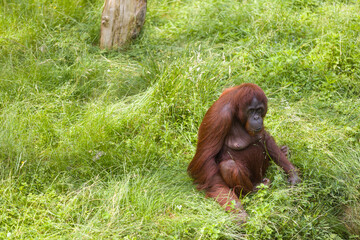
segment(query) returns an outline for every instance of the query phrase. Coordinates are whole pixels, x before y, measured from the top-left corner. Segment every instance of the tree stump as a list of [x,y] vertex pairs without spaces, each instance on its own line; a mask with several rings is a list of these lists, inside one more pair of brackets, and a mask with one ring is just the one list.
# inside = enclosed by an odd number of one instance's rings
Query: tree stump
[[143,25],[145,21],[146,9],[147,4],[147,0],[105,0],[104,8],[102,14],[101,28],[100,45],[102,49],[118,48],[122,46],[138,36]]

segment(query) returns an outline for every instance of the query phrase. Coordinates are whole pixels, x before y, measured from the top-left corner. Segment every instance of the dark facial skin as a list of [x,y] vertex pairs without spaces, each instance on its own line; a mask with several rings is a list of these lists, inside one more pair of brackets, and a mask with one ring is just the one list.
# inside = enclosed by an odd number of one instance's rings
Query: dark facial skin
[[265,107],[263,103],[258,101],[255,96],[249,106],[245,110],[246,118],[247,116],[247,121],[245,125],[245,130],[239,121],[234,121],[230,130],[225,140],[225,145],[234,150],[241,150],[246,148],[250,144],[260,138],[261,138],[261,133],[264,128],[263,125],[263,118],[265,114]]
[[263,103],[258,101],[256,97],[254,97],[249,105],[246,110],[247,120],[246,125],[245,127],[249,134],[254,135],[262,131],[263,129],[263,116],[265,111],[265,107]]

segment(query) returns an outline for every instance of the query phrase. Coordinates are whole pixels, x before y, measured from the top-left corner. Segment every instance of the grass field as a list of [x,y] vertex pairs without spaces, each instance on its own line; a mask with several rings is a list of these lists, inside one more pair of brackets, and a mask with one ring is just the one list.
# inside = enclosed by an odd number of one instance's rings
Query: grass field
[[[120,50],[106,51],[98,48],[103,0],[0,0],[0,239],[360,239],[360,5],[359,1],[333,0],[149,0],[143,33],[132,44]],[[185,169],[195,153],[198,128],[205,113],[224,88],[251,81],[263,88],[269,99],[269,112],[265,121],[266,127],[279,143],[288,145],[292,151],[290,159],[301,171],[302,184],[290,189],[283,171],[273,163],[268,172],[272,185],[246,197],[242,201],[251,218],[242,227],[214,201],[195,189]]]

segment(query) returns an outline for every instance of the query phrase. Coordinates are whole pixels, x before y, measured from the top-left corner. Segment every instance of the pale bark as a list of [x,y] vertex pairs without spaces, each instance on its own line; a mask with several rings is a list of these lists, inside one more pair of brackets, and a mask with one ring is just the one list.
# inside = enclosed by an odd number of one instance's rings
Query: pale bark
[[105,0],[104,8],[102,15],[101,28],[100,47],[108,49],[113,48],[118,48],[122,46],[138,36],[143,25],[145,21],[145,17],[146,11],[147,0]]

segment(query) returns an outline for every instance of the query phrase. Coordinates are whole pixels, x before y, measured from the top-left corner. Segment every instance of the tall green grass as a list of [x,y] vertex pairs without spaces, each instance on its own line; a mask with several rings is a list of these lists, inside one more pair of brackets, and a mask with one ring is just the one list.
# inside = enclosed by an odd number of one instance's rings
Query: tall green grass
[[[359,74],[360,44],[360,5],[357,1],[277,0],[248,1],[214,0],[190,1],[149,1],[145,25],[141,34],[133,43],[121,50],[105,51],[98,49],[102,4],[101,0],[29,0],[1,0],[0,5],[0,67],[0,238],[13,239],[293,239],[356,239],[360,237],[360,146],[360,78]],[[267,128],[280,144],[287,144],[291,150],[290,160],[301,170],[302,184],[289,189],[284,173],[273,164],[268,173],[272,185],[244,198],[243,204],[250,216],[249,221],[241,226],[236,223],[236,218],[219,207],[217,203],[196,190],[185,170],[195,151],[198,127],[206,111],[224,89],[244,82],[254,82],[263,88],[269,99],[269,111],[266,121]]]

